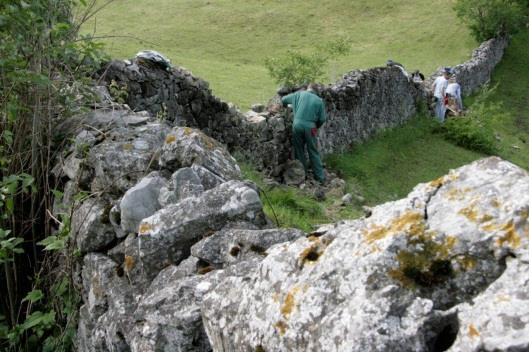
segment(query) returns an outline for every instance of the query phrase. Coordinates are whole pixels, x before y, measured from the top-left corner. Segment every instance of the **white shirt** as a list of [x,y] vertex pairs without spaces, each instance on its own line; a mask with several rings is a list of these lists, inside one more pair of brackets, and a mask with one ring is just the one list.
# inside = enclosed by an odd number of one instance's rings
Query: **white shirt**
[[457,83],[449,83],[446,88],[445,93],[455,97],[459,99],[461,99],[461,86]]
[[462,105],[461,92],[461,86],[457,83],[449,83],[446,88],[445,93],[450,95],[456,98],[457,101],[460,109],[464,108],[463,107]]
[[434,96],[440,99],[443,99],[445,91],[448,85],[448,80],[443,77],[445,76],[441,76],[436,78],[433,84]]

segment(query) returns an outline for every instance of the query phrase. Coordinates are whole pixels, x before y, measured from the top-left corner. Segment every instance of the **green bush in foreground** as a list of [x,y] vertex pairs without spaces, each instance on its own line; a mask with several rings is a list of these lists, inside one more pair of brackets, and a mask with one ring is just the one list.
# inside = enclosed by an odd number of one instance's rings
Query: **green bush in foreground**
[[483,41],[501,35],[507,35],[516,33],[521,29],[527,21],[527,17],[529,14],[529,6],[527,0],[457,0],[454,9],[458,17],[465,23],[466,23],[475,39],[479,41]]

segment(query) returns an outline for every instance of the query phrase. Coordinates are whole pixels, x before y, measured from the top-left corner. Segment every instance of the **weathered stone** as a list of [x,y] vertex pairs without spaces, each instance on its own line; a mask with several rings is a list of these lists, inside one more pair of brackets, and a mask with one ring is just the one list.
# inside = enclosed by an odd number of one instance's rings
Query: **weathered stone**
[[85,304],[85,314],[81,315],[78,331],[78,340],[82,351],[130,351],[124,336],[131,329],[133,322],[132,312],[135,307],[135,301],[130,287],[117,264],[109,258],[101,254],[94,253],[85,256],[82,276],[84,289],[87,294],[84,298]]
[[352,203],[353,199],[353,197],[351,193],[348,193],[344,195],[341,200],[343,205],[348,205]]
[[265,110],[265,106],[263,104],[259,104],[260,103],[256,104],[252,104],[251,109],[253,111],[257,113],[261,113]]
[[529,314],[529,291],[526,286],[519,284],[529,282],[529,264],[520,260],[507,257],[506,269],[500,278],[493,283],[482,293],[470,302],[461,304],[457,308],[459,330],[457,338],[454,344],[449,350],[455,352],[502,351],[529,351],[529,322],[527,318]]
[[121,228],[127,233],[131,232],[138,233],[138,226],[143,219],[152,215],[162,207],[158,201],[161,188],[166,186],[167,183],[165,179],[159,176],[158,173],[153,173],[142,179],[138,184],[137,184],[125,193],[120,203],[121,223]]
[[160,164],[166,168],[173,169],[183,167],[190,167],[194,164],[200,165],[218,176],[224,180],[241,179],[241,174],[240,169],[235,160],[221,144],[198,130],[196,130],[186,127],[176,127],[168,134],[162,149],[160,159]]
[[74,152],[65,159],[63,164],[62,169],[65,175],[70,179],[81,185],[85,185],[89,183],[92,174],[86,165],[86,161],[81,158],[77,158]]
[[198,164],[193,164],[191,167],[194,172],[198,175],[205,190],[209,190],[216,187],[225,182],[222,178],[218,175]]
[[98,199],[94,198],[89,198],[82,203],[74,212],[72,219],[71,232],[79,251],[83,253],[101,250],[115,239],[115,234],[108,218],[108,214],[110,209],[109,205]]
[[102,191],[121,194],[129,189],[140,179],[147,174],[157,165],[156,152],[161,146],[165,138],[165,134],[169,131],[169,127],[164,124],[160,124],[150,123],[150,124],[133,128],[118,128],[111,131],[105,141],[93,147],[90,151],[88,158],[88,164],[94,168],[95,173],[95,177],[92,183],[92,190]]
[[305,170],[302,163],[298,160],[290,160],[286,165],[284,175],[283,173],[284,183],[287,185],[294,186],[298,186],[305,182]]
[[76,157],[81,158],[81,159],[85,157],[90,147],[91,147],[97,143],[97,138],[95,134],[91,132],[86,130],[81,130],[76,136],[74,140],[74,148]]
[[167,207],[168,205],[177,203],[178,201],[176,194],[174,190],[174,189],[167,187],[162,187],[159,192],[158,203],[160,204],[161,208]]
[[53,213],[57,218],[61,214],[66,214],[66,215],[70,214],[70,210],[74,204],[74,197],[80,190],[76,182],[74,181],[69,181],[65,183],[61,198],[57,196],[55,198],[54,196]]
[[210,288],[212,284],[201,277],[194,276],[181,279],[160,282],[154,281],[134,313],[135,318],[139,321],[130,337],[131,352],[180,351],[194,351],[201,352],[212,351],[202,325],[200,310],[200,302],[204,291]]
[[[215,351],[242,351],[259,349],[269,351],[292,350],[315,351],[423,351],[446,350],[454,342],[459,324],[468,331],[460,330],[460,350],[480,350],[484,345],[504,350],[527,347],[524,309],[516,316],[514,312],[527,295],[526,278],[513,273],[526,269],[523,259],[528,254],[529,173],[499,158],[488,158],[461,168],[438,180],[417,186],[405,199],[375,207],[370,218],[348,222],[316,232],[319,237],[301,238],[289,244],[276,246],[268,250],[268,255],[248,277],[227,278],[204,298],[202,308],[206,330]],[[493,307],[492,299],[502,292],[518,297],[500,303],[493,317],[484,311]],[[482,330],[481,340],[474,341],[463,334],[476,334],[470,324],[474,324],[477,334]],[[515,257],[507,262],[514,267],[505,273],[505,261],[511,252]],[[458,324],[457,313],[459,306],[463,310]],[[477,305],[467,304],[474,299]]]
[[189,197],[194,197],[198,196],[204,192],[204,187],[201,180],[192,168],[188,167],[177,170],[173,175],[171,179],[175,192],[177,202]]
[[293,229],[248,230],[244,229],[227,229],[218,232],[200,241],[191,248],[191,254],[196,257],[218,268],[238,262],[253,257],[261,257],[266,256],[266,252],[272,245],[293,240],[305,235],[301,230]]
[[199,197],[187,198],[178,203],[160,210],[152,216],[143,220],[139,227],[139,252],[127,253],[142,265],[143,272],[146,277],[152,278],[163,268],[171,264],[177,264],[188,255],[191,246],[209,233],[219,230],[229,222],[240,221],[247,221],[262,225],[266,223],[262,209],[262,205],[257,193],[245,184],[239,181],[230,181],[204,193]]
[[98,253],[90,253],[85,256],[83,260],[83,266],[82,275],[84,291],[86,295],[85,299],[87,312],[88,312],[91,319],[96,319],[100,316],[107,310],[109,294],[107,290],[110,286],[110,283],[116,274],[117,264],[107,257]]

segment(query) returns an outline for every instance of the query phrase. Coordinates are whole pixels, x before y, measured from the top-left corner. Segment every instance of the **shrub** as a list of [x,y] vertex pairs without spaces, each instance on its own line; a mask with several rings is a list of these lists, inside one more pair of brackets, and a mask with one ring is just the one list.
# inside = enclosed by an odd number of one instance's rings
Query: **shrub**
[[529,7],[526,0],[457,0],[454,8],[458,17],[466,24],[477,41],[483,41],[501,35],[513,34],[519,31],[523,26],[527,19],[529,12]]
[[319,46],[311,53],[307,54],[296,51],[288,50],[284,56],[265,59],[265,66],[268,70],[271,77],[279,84],[288,87],[293,87],[314,82],[322,78],[325,72],[325,69],[331,59],[337,57],[347,54],[350,48],[347,40],[342,38],[332,42]]
[[462,147],[472,150],[488,154],[492,154],[496,152],[496,148],[493,136],[484,129],[483,130],[483,125],[478,119],[471,117],[467,117],[463,118],[457,118],[449,119],[436,130],[443,134],[446,139]]

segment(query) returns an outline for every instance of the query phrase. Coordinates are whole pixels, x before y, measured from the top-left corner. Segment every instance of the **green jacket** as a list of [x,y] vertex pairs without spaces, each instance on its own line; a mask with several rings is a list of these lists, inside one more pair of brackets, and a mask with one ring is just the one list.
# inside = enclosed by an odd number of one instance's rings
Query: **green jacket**
[[293,125],[308,128],[321,127],[326,120],[325,107],[322,99],[315,94],[309,91],[299,91],[283,97],[282,100],[283,106],[292,105],[294,116],[294,120]]

